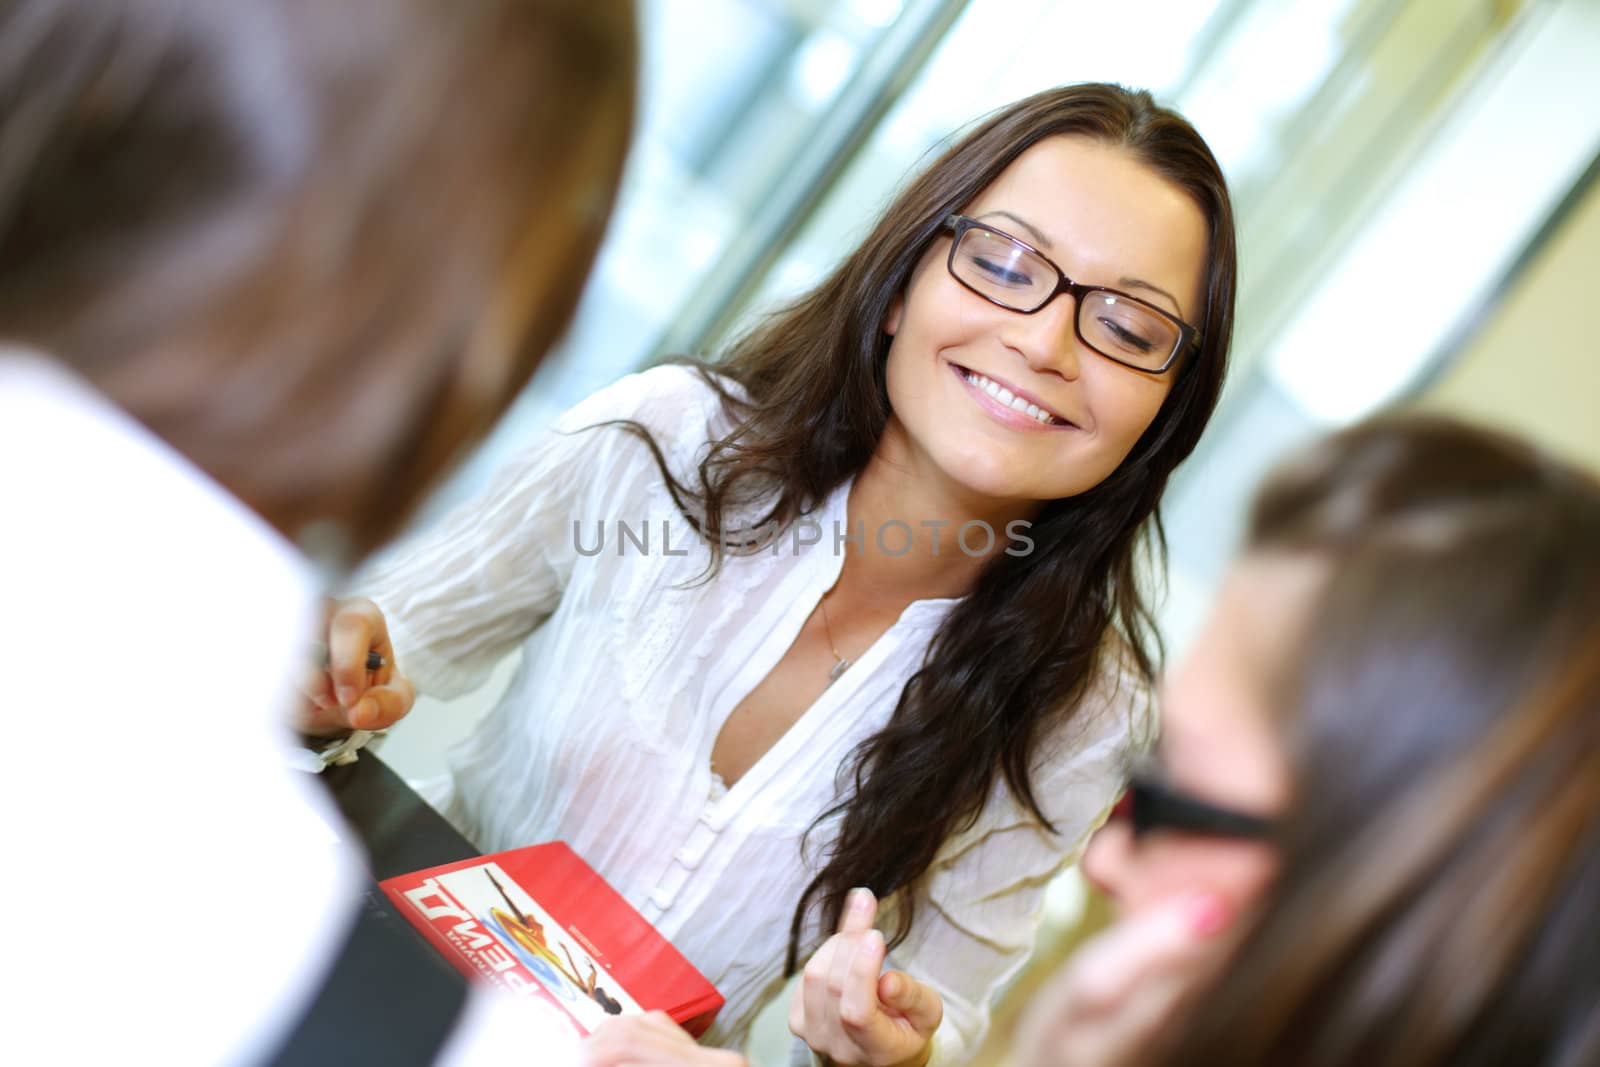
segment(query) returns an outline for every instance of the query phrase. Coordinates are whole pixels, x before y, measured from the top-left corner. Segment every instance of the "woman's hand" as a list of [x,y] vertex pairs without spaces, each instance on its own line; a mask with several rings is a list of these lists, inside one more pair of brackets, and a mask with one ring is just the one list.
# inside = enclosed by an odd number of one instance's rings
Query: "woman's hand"
[[[414,702],[414,686],[398,669],[383,615],[375,603],[364,599],[327,603],[327,664],[316,664],[301,687],[305,698],[296,727],[307,736],[329,736],[352,730],[378,730],[390,726],[408,713]],[[368,655],[374,652],[383,657],[383,665],[368,671]]]
[[665,1013],[657,1011],[642,1015],[617,1016],[604,1021],[580,1045],[582,1067],[655,1067],[669,1065],[686,1065],[690,1067],[746,1067],[744,1057],[730,1050],[702,1048]]
[[936,990],[897,970],[879,974],[886,954],[884,936],[873,927],[878,903],[869,889],[855,889],[848,896],[837,934],[829,938],[806,965],[789,1012],[789,1028],[818,1054],[843,1067],[889,1067],[902,1064],[918,1067],[926,1062],[932,1049],[931,1039],[943,1016],[942,1000]]
[[1204,988],[1224,959],[1226,938],[1216,937],[1228,923],[1224,905],[1209,895],[1196,894],[1170,900],[1143,914],[1120,920],[1083,945],[1030,1002],[1013,1046],[1012,1067],[1130,1067],[1150,1061],[1172,1035],[1190,998]]

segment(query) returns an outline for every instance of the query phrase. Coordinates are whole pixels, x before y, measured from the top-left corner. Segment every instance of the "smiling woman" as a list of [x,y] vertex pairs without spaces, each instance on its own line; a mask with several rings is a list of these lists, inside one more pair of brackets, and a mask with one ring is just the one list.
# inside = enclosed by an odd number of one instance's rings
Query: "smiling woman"
[[[1201,307],[1207,239],[1206,221],[1197,203],[1120,146],[1073,136],[1056,136],[1032,145],[967,207],[977,220],[998,218],[1020,227],[1069,266],[1080,284],[1137,286],[1168,307],[1147,317],[1168,329],[1159,359],[1137,367],[1123,352],[1144,338],[1109,318],[1118,294],[1110,287],[1071,292],[1061,268],[999,230],[959,221],[954,236],[933,242],[915,267],[905,297],[894,300],[884,328],[892,336],[885,378],[894,415],[880,447],[921,482],[953,481],[947,492],[1023,503],[1031,513],[1037,501],[1074,497],[1106,480],[1150,426],[1172,388],[1174,374],[1163,371],[1178,354],[1182,309]],[[1102,337],[1115,328],[1125,331],[1121,343],[1090,346],[1084,336]],[[995,293],[1001,285],[1028,296],[1001,304]],[[977,301],[962,294],[963,286],[986,299]],[[1124,294],[1125,306],[1148,308]]]
[[[484,849],[558,838],[570,842],[720,987],[728,1002],[709,1039],[738,1043],[760,1005],[810,956],[790,1025],[812,1050],[842,1064],[957,1059],[986,1026],[988,998],[1025,960],[1048,878],[1074,859],[1151,733],[1147,693],[1156,654],[1136,558],[1147,537],[1160,544],[1156,509],[1171,471],[1193,449],[1218,397],[1233,314],[1234,240],[1227,190],[1215,161],[1192,127],[1141,92],[1091,84],[1044,92],[994,114],[917,177],[828,280],[737,342],[717,364],[682,361],[629,378],[583,402],[477,501],[357,584],[372,600],[347,604],[333,619],[331,679],[306,708],[313,729],[380,725],[406,710],[392,686],[365,688],[364,653],[377,647],[436,696],[470,687],[502,656],[521,645],[524,666],[501,703],[454,758],[445,810]],[[693,529],[694,541],[671,553],[575,552],[571,531],[618,523]],[[979,270],[1038,295],[1009,301]]]

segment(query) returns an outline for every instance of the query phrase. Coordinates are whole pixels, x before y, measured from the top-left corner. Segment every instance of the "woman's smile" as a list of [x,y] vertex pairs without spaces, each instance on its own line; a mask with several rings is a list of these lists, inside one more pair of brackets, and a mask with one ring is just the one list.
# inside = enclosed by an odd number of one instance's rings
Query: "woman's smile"
[[1043,404],[1038,397],[1019,388],[1004,379],[993,377],[959,364],[949,363],[951,368],[980,409],[996,421],[1017,430],[1047,432],[1076,430],[1081,428],[1054,408]]

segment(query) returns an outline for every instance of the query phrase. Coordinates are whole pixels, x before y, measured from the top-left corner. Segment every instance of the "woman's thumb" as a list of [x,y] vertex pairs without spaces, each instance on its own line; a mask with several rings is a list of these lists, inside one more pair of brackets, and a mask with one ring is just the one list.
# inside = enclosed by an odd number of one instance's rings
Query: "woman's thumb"
[[920,1032],[926,1034],[936,1029],[942,1019],[942,1003],[936,992],[929,987],[896,970],[890,970],[881,975],[878,985],[879,999],[883,1006],[906,1019]]

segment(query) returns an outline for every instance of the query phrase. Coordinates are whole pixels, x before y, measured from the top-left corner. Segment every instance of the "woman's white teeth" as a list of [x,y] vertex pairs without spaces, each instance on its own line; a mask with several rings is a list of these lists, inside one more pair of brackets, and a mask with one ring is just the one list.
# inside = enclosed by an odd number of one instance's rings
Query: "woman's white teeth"
[[1014,394],[994,381],[974,372],[967,371],[966,378],[968,382],[981,389],[1001,404],[1025,414],[1046,425],[1060,424],[1060,421],[1039,407]]

